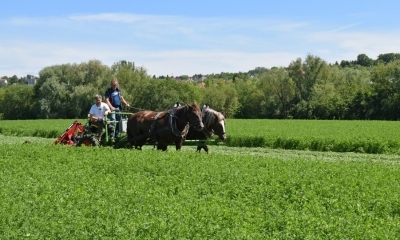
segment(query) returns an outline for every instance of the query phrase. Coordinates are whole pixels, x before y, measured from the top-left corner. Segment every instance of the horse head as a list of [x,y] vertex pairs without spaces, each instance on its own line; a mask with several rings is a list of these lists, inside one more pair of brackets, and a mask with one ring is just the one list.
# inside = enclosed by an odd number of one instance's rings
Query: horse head
[[225,127],[226,123],[225,118],[223,114],[215,110],[210,108],[206,108],[205,110],[204,108],[203,115],[204,131],[209,138],[213,135],[211,134],[216,134],[219,138],[221,140],[226,140],[226,136]]
[[200,131],[203,130],[204,126],[204,125],[202,121],[202,117],[201,112],[199,106],[195,103],[191,104],[186,104],[185,106],[181,107],[185,111],[185,115],[191,127],[192,126],[196,131]]

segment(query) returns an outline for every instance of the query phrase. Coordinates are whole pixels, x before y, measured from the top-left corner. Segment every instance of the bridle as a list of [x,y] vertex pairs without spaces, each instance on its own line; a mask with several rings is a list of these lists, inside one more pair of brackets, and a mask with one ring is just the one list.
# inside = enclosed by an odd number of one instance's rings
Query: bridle
[[[186,115],[186,119],[189,119],[189,121],[188,121],[190,126],[194,127],[196,126],[200,126],[202,121],[201,120],[201,115],[200,118],[197,118],[193,119],[193,117],[190,111],[189,111],[191,107],[192,106],[186,105],[185,106],[181,106],[177,108],[185,108],[184,110]],[[183,122],[183,120],[179,119],[179,120]]]
[[[186,125],[183,131],[181,131],[187,133],[187,130],[188,132],[190,126],[195,127],[201,125],[201,118],[195,119],[194,120],[192,114],[190,114],[189,108],[192,108],[188,105],[184,105],[186,106],[180,106],[172,109],[168,111],[170,115],[170,124],[175,126],[172,126],[173,129],[176,128],[176,124],[172,124],[173,120],[178,121],[182,122],[180,123],[185,123]],[[187,122],[181,119],[175,114],[177,109],[182,109],[183,113],[179,113],[181,114],[185,114],[186,119],[190,120],[188,121]],[[176,132],[176,131],[177,130],[173,131]]]
[[[203,133],[208,137],[211,137],[213,133],[214,134],[220,136],[220,135],[224,135],[226,134],[224,130],[225,130],[225,119],[221,119],[217,116],[216,115],[220,114],[220,113],[214,110],[211,110],[207,108],[208,109],[203,109],[202,113],[202,117],[204,125]],[[215,124],[210,124],[209,121],[205,121],[207,115],[210,116],[210,114],[213,114],[213,118],[219,121],[219,123],[222,127],[222,132],[216,132],[214,128]],[[211,131],[209,131],[208,126],[212,126],[211,129]],[[223,124],[222,122],[223,120]]]

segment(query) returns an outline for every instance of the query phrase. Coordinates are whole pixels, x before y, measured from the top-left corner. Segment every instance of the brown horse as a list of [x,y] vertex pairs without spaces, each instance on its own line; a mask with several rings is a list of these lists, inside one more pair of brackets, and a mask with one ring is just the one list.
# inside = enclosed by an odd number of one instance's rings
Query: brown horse
[[165,151],[169,143],[175,143],[176,150],[180,150],[190,126],[196,131],[201,131],[205,125],[202,123],[200,107],[195,103],[190,105],[189,104],[166,111],[162,112],[148,111],[140,111],[133,114],[129,117],[127,124],[127,136],[131,147],[135,146],[136,149],[141,149],[144,144],[150,139],[157,142],[157,149]]
[[189,131],[186,137],[187,140],[200,140],[197,147],[197,151],[200,152],[203,148],[208,154],[208,147],[205,142],[206,142],[207,138],[211,138],[214,134],[218,136],[220,140],[226,140],[225,126],[226,124],[224,115],[222,113],[208,107],[204,107],[202,111],[202,120],[204,124],[204,127],[202,131],[197,131],[190,126]]

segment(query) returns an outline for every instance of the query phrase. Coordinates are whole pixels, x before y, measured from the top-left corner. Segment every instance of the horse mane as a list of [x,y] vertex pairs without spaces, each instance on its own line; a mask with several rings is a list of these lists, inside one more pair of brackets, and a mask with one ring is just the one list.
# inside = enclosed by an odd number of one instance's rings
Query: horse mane
[[195,109],[197,111],[201,111],[199,106],[198,106],[196,102],[192,103],[194,104],[186,104],[188,105]]
[[208,127],[209,127],[213,124],[217,118],[218,122],[224,120],[224,116],[219,112],[213,109],[209,108],[208,108],[203,111],[204,119],[203,124]]

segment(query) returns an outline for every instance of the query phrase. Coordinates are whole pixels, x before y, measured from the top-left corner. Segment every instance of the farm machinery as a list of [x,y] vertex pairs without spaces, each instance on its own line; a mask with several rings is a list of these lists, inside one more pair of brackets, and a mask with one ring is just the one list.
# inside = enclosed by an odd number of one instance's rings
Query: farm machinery
[[[53,144],[60,144],[74,146],[113,146],[114,148],[118,148],[126,146],[127,142],[126,130],[127,128],[127,117],[132,113],[124,112],[112,112],[109,114],[121,115],[120,121],[111,120],[106,117],[104,119],[104,127],[101,133],[99,135],[97,126],[90,121],[90,117],[89,115],[87,121],[84,125],[76,120],[68,127],[64,133],[53,142]],[[111,138],[111,135],[115,135],[116,127],[118,125],[120,135],[118,139]],[[111,131],[114,131],[114,134],[111,134]]]
[[[116,112],[112,111],[108,116],[114,115],[121,115],[120,121],[114,121],[104,116],[104,127],[100,135],[98,132],[98,128],[91,122],[89,114],[85,125],[76,120],[66,129],[64,133],[53,142],[53,144],[60,144],[79,147],[82,146],[91,146],[95,147],[104,146],[110,146],[114,148],[125,148],[128,146],[127,127],[128,117],[133,113],[129,112]],[[208,145],[216,145],[222,143],[213,137],[206,140],[185,139],[184,145],[196,145],[200,147]],[[145,145],[153,145],[154,149],[156,147],[157,141],[153,139],[148,139]],[[137,136],[134,139],[146,138],[157,131],[151,131],[153,132]],[[112,135],[115,136],[116,125],[119,129],[120,137],[115,139],[111,138]],[[163,128],[158,131],[164,131],[167,129]],[[110,129],[109,125],[115,126]]]

